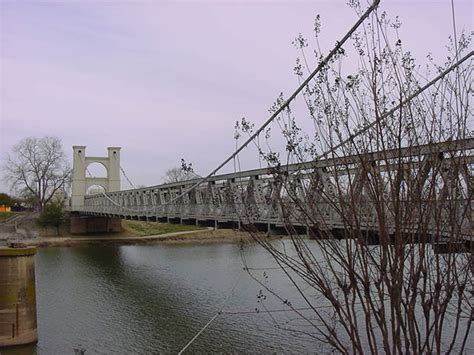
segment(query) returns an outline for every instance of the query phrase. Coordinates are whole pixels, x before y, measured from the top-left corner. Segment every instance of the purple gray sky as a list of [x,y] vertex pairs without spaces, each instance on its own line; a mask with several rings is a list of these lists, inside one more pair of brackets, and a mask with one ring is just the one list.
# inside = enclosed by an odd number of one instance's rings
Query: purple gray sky
[[[267,120],[269,107],[280,92],[290,93],[298,84],[292,70],[298,53],[290,42],[300,33],[311,39],[314,18],[319,12],[322,20],[322,44],[327,53],[336,40],[344,34],[356,19],[355,13],[345,5],[346,1],[216,1],[135,1],[93,0],[46,1],[0,0],[1,43],[0,114],[0,157],[2,163],[14,144],[24,137],[51,135],[60,137],[68,157],[72,157],[72,145],[87,145],[87,155],[105,155],[107,146],[122,146],[122,165],[135,184],[150,185],[159,183],[166,170],[179,164],[181,157],[191,162],[199,174],[205,175],[231,153],[234,147],[234,122],[244,116],[257,124]],[[451,1],[398,0],[382,1],[381,7],[391,16],[400,15],[405,49],[410,48],[421,60],[428,51],[440,59],[445,56],[448,37],[452,32]],[[473,0],[454,0],[457,30],[471,31],[473,27]],[[0,181],[0,191],[8,190],[5,183]]]

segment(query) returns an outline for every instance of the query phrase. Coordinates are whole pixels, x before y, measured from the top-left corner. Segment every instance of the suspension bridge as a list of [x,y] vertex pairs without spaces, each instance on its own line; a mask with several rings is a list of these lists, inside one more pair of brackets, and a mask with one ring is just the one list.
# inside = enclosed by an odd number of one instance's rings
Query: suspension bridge
[[[425,84],[403,92],[392,101],[393,108],[374,112],[374,120],[360,123],[358,130],[345,127],[350,133],[312,159],[274,164],[267,162],[269,167],[217,175],[219,171],[238,156],[247,146],[266,134],[268,126],[284,113],[290,113],[290,105],[299,94],[305,98],[313,92],[309,85],[331,64],[334,58],[344,53],[343,46],[376,7],[376,1],[336,44],[326,57],[320,59],[317,66],[286,100],[277,100],[271,115],[255,132],[250,132],[247,140],[205,177],[141,188],[121,190],[120,185],[120,147],[109,147],[107,157],[87,157],[84,146],[74,146],[71,209],[71,231],[78,233],[120,230],[120,219],[127,219],[209,225],[216,227],[251,227],[267,232],[281,230],[305,233],[354,230],[392,234],[403,233],[472,241],[473,219],[472,215],[474,140],[467,134],[457,134],[464,139],[430,140],[431,131],[428,127],[423,144],[404,143],[401,135],[390,138],[391,144],[382,143],[388,137],[380,133],[395,116],[407,115],[409,122],[413,120],[411,105],[427,97],[440,95],[441,87],[451,89],[455,86],[445,83],[449,74],[463,72],[462,64],[470,63],[473,51],[443,69],[439,68],[436,76]],[[108,174],[103,178],[86,177],[87,166],[95,162],[104,165]],[[378,134],[380,150],[359,149],[356,142],[363,134],[370,147],[373,134]],[[289,121],[283,133],[290,149],[286,153],[294,152],[294,133],[288,130],[293,125]],[[93,185],[101,185],[106,192],[86,197],[86,190]],[[435,85],[434,94],[427,89]]]
[[[358,222],[366,231],[377,231],[380,225],[380,212],[368,201],[364,201],[363,196],[371,178],[399,174],[404,171],[417,176],[417,183],[421,186],[435,174],[441,176],[436,199],[420,201],[418,213],[413,210],[413,201],[397,201],[411,208],[411,216],[429,211],[433,203],[450,205],[450,215],[432,217],[441,219],[455,218],[459,227],[458,234],[465,240],[472,238],[472,209],[474,149],[474,138],[430,144],[363,154],[329,158],[301,163],[236,172],[212,176],[205,181],[201,178],[134,189],[120,190],[120,147],[110,147],[108,157],[86,157],[84,146],[74,146],[73,190],[70,208],[73,216],[71,226],[74,233],[117,231],[120,227],[120,219],[128,219],[237,228],[250,226],[269,233],[281,230],[289,223],[303,233],[313,230],[344,230],[350,223],[341,212],[338,198],[343,180],[352,181],[351,193],[361,197],[358,213]],[[86,177],[87,165],[98,162],[106,167],[109,176],[101,178]],[[465,190],[464,197],[447,200],[448,192],[455,186]],[[387,211],[384,215],[391,216],[394,207],[387,188],[384,207]],[[107,192],[88,196],[85,191],[92,185],[101,185]],[[314,211],[312,216],[304,215],[305,211]],[[440,224],[433,221],[433,229]]]

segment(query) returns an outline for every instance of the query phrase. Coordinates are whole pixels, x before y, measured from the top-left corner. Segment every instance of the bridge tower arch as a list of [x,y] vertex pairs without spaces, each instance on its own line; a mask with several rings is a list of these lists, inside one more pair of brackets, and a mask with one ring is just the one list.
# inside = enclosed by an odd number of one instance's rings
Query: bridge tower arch
[[[89,187],[96,185],[102,186],[106,192],[119,191],[120,189],[120,147],[107,147],[108,155],[105,157],[90,157],[86,156],[86,146],[73,146],[73,159],[72,182],[71,210],[81,210],[84,205],[84,198]],[[107,177],[86,177],[87,167],[93,163],[98,163],[104,166],[107,172]]]

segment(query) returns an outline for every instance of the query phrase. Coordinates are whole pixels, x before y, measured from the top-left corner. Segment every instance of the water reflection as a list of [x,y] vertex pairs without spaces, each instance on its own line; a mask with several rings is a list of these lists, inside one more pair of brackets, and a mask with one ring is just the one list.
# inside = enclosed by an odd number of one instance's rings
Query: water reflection
[[[216,312],[227,298],[226,310],[252,310],[259,306],[256,297],[261,287],[243,272],[239,246],[235,244],[205,245],[102,246],[40,249],[37,256],[39,344],[35,346],[1,352],[7,354],[74,354],[74,348],[83,347],[88,353],[115,354],[178,352]],[[255,315],[220,315],[189,349],[190,352],[313,352],[315,345],[312,340],[305,337],[297,337],[275,328],[270,317],[263,314]],[[268,266],[274,264],[269,256],[257,246],[249,248],[246,256],[254,266]],[[289,283],[280,271],[268,272],[268,281],[282,293],[290,292]],[[267,306],[281,308],[281,302],[268,299]],[[228,298],[230,291],[239,279],[233,296]]]

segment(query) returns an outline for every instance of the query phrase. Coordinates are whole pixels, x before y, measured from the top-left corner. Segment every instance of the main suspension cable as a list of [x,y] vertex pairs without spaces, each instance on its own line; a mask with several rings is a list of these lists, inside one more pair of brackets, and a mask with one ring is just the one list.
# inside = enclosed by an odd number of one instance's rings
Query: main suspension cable
[[[317,67],[293,93],[247,140],[218,166],[206,176],[202,178],[190,187],[165,203],[159,206],[165,206],[175,202],[189,193],[208,180],[230,161],[236,157],[244,149],[284,110],[285,110],[296,97],[308,84],[314,77],[319,72],[326,66],[332,57],[341,49],[343,45],[377,6],[381,0],[375,0],[374,2],[359,19],[355,24],[337,44],[330,53],[321,61]],[[318,159],[326,157],[348,143],[353,141],[356,137],[364,133],[377,124],[381,122],[440,80],[447,76],[451,72],[474,55],[474,51],[472,51],[442,72],[436,77],[426,84],[417,90],[396,106],[385,113],[360,130],[352,134],[346,139],[340,143],[319,155]],[[142,212],[151,211],[154,209],[144,210],[136,210],[124,207],[111,199],[104,193],[103,195],[114,204],[125,209],[136,212]]]
[[319,154],[319,158],[323,158],[334,152],[348,143],[353,141],[356,137],[360,135],[384,120],[430,87],[450,73],[452,71],[460,66],[464,62],[474,55],[474,51],[471,51],[465,56],[460,60],[455,63],[447,69],[440,73],[440,74],[425,85],[417,90],[396,106],[391,109],[377,118],[369,124],[360,130],[350,135],[349,137],[320,155]]
[[[173,203],[186,195],[208,180],[230,161],[236,157],[243,150],[282,112],[286,109],[289,105],[297,96],[309,83],[329,62],[341,49],[345,43],[372,12],[376,9],[380,2],[380,0],[375,0],[372,4],[351,28],[340,41],[337,41],[335,46],[323,60],[322,59],[316,68],[300,85],[293,93],[258,129],[255,133],[250,136],[247,140],[218,166],[206,176],[202,178],[179,195],[160,205],[165,206]],[[106,198],[114,204],[128,210],[139,212],[143,212],[145,211],[134,210],[121,206],[110,198],[108,197],[106,193],[102,193]]]
[[253,134],[233,153],[218,166],[206,176],[197,182],[188,189],[164,204],[163,205],[170,204],[192,191],[203,183],[209,180],[216,173],[230,161],[233,159],[255,139],[281,112],[285,110],[296,97],[309,83],[329,62],[337,53],[339,53],[342,47],[363,22],[370,14],[371,12],[375,10],[380,2],[380,0],[375,0],[372,4],[339,42],[338,40],[335,46],[327,56],[322,60],[320,62],[314,71],[308,76],[285,102],[260,126],[257,131]]

